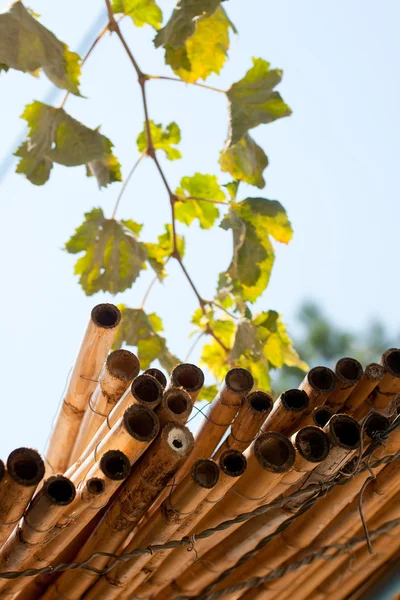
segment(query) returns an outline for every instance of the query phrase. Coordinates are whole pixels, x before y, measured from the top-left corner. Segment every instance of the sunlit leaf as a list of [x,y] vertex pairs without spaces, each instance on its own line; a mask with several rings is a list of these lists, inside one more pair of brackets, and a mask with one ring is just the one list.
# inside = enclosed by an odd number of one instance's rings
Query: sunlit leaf
[[[161,124],[156,124],[152,121],[150,121],[150,132],[152,139],[153,145],[156,150],[163,150],[169,160],[173,161],[178,159],[182,156],[180,152],[175,146],[181,141],[181,134],[178,125],[174,122],[170,123],[164,130]],[[146,126],[139,135],[137,139],[137,144],[139,152],[143,152],[148,148],[147,139]]]
[[265,181],[262,175],[263,171],[268,165],[268,159],[262,148],[256,144],[254,140],[246,133],[237,143],[230,145],[228,141],[220,157],[220,164],[222,171],[228,172],[236,179],[255,186],[262,189],[265,185]]
[[117,14],[121,13],[130,17],[131,17],[134,23],[137,27],[141,27],[147,24],[157,30],[161,27],[162,21],[162,12],[154,0],[112,0],[112,5],[114,13]]
[[214,339],[210,343],[203,346],[201,357],[201,364],[208,368],[218,381],[222,381],[229,369],[226,352],[224,350]]
[[159,331],[162,331],[162,322],[159,316],[154,313],[148,315],[141,309],[133,309],[121,304],[120,308],[122,315],[121,323],[118,329],[114,343],[114,348],[119,348],[124,344],[137,347],[138,355],[142,369],[147,369],[153,361],[158,360],[163,368],[170,372],[176,364],[181,361],[168,350],[165,338],[159,335]]
[[75,233],[66,244],[66,251],[72,254],[84,252],[83,256],[79,258],[75,266],[75,274],[80,276],[79,282],[88,296],[100,291],[108,292],[115,294],[131,287],[143,268],[147,255],[146,246],[138,241],[137,234],[140,226],[132,221],[117,221],[113,219],[105,219],[102,209],[94,209],[90,212],[85,214],[85,221],[76,229]]
[[231,86],[227,93],[230,104],[230,128],[229,145],[237,144],[244,135],[251,129],[261,124],[265,124],[290,115],[291,111],[278,92],[274,91],[275,86],[281,82],[282,76],[282,71],[278,69],[269,70],[270,64],[262,59],[253,59],[253,67],[246,73],[245,77]]
[[40,68],[57,87],[68,90],[74,94],[79,95],[80,57],[75,53],[70,51],[67,46],[37,20],[32,12],[26,9],[22,2],[17,1],[12,3],[6,11],[0,13],[0,63],[14,69],[34,74]]
[[[187,225],[189,225],[197,218],[201,227],[207,229],[214,225],[215,221],[219,216],[219,211],[213,200],[222,202],[227,199],[215,176],[197,173],[191,177],[183,177],[180,183],[180,187],[176,189],[175,195],[179,198],[186,198],[185,202],[177,202],[175,205],[175,214],[177,219]],[[201,197],[211,201],[202,201]]]
[[165,49],[165,61],[182,80],[192,83],[200,79],[204,80],[213,73],[219,74],[227,58],[230,41],[229,36],[229,31],[233,26],[223,8],[219,7],[213,15],[198,19],[195,31],[186,41],[184,45],[178,48],[167,45]]
[[237,328],[233,347],[231,353],[231,359],[235,361],[240,358],[240,356],[247,354],[253,354],[255,351],[258,344],[256,333],[256,326],[248,320],[244,320],[239,323]]
[[291,225],[286,212],[282,205],[277,200],[270,200],[263,198],[248,198],[234,205],[236,211],[244,220],[253,222],[259,236],[266,235],[271,235],[275,240],[283,243],[287,243],[291,240],[293,233]]
[[205,386],[201,389],[198,400],[204,400],[210,402],[215,398],[218,392],[218,388],[214,383],[213,385]]
[[[160,281],[162,281],[166,275],[165,270],[165,266],[166,262],[171,255],[173,248],[173,243],[172,228],[171,224],[165,224],[165,232],[158,237],[158,243],[145,243],[148,257],[148,261],[150,265],[156,273]],[[185,242],[182,236],[177,235],[177,248],[182,258],[185,252]]]
[[167,24],[159,31],[154,40],[155,47],[166,46],[170,46],[173,48],[178,48],[184,45],[185,41],[194,33],[196,28],[198,17],[211,16],[220,5],[221,0],[178,0],[175,8]]
[[33,184],[42,185],[48,180],[54,162],[68,167],[82,165],[87,165],[88,170],[98,174],[98,182],[100,186],[120,178],[119,163],[112,153],[112,145],[109,139],[99,133],[97,129],[93,130],[72,118],[61,108],[55,108],[37,101],[26,106],[22,118],[28,122],[28,136],[14,154],[21,158],[15,171],[25,175]]

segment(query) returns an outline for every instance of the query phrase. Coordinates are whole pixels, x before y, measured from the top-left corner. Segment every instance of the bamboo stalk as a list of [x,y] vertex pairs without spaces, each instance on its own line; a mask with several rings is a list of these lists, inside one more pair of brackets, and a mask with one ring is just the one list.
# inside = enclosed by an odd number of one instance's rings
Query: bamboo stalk
[[171,375],[171,386],[181,388],[188,392],[194,402],[197,398],[204,384],[204,375],[201,369],[195,365],[188,363],[182,363],[173,368]]
[[[166,487],[172,489],[169,483],[174,476],[177,470],[190,453],[194,443],[193,436],[187,428],[181,425],[169,423],[165,426],[158,437],[141,459],[133,468],[131,474],[122,489],[112,502],[93,534],[82,548],[76,558],[77,561],[84,560],[94,552],[100,551],[114,553],[118,551],[127,536],[139,522],[145,512],[158,496]],[[96,581],[97,577],[94,572],[64,572],[57,581],[58,588],[68,590],[67,598],[80,598],[92,584]],[[105,567],[108,561],[107,557],[100,556],[91,561],[91,566],[101,569]],[[46,598],[60,598],[54,586]]]
[[102,442],[125,412],[132,404],[137,404],[142,405],[150,409],[156,408],[161,400],[163,390],[162,387],[156,379],[148,375],[141,375],[133,381],[130,391],[123,396],[111,411],[105,423],[101,426],[77,461],[69,467],[67,474],[70,475],[76,472],[85,461],[96,452]]
[[92,310],[91,317],[82,342],[59,413],[50,438],[46,455],[46,461],[53,473],[64,472],[69,464],[69,458],[72,450],[71,443],[76,437],[91,394],[94,390],[108,353],[110,349],[121,318],[121,314],[117,307],[111,304],[99,304]]
[[159,419],[161,427],[168,423],[176,423],[185,424],[191,413],[193,406],[193,402],[191,396],[183,388],[171,387],[165,391],[162,398],[160,407],[158,408],[157,415]]
[[332,370],[326,367],[318,366],[311,369],[305,377],[299,387],[299,389],[304,390],[308,395],[310,402],[305,414],[310,414],[315,407],[324,404],[329,395],[333,392],[336,384],[336,377]]
[[352,391],[348,398],[347,398],[343,407],[342,412],[352,415],[356,410],[367,398],[376,387],[382,379],[385,373],[384,367],[376,363],[372,363],[366,366],[364,373],[361,379]]
[[159,382],[163,389],[166,387],[167,383],[167,379],[163,372],[160,370],[156,368],[149,368],[144,371],[143,374],[152,376],[157,379],[158,383]]
[[339,411],[343,406],[350,395],[363,376],[363,369],[361,364],[355,359],[346,357],[338,360],[335,367],[335,371],[337,382],[334,390],[327,398],[326,403],[335,412]]
[[7,471],[1,461],[0,476],[1,474],[0,491],[0,547],[5,543],[10,534],[22,517],[39,483],[44,476],[44,464],[38,452],[27,448],[19,448],[11,452],[7,460]]
[[89,403],[84,415],[74,447],[69,460],[70,464],[74,463],[79,457],[104,421],[133,380],[138,375],[140,368],[139,360],[134,354],[126,350],[117,350],[110,353],[107,359],[97,385],[90,398]]
[[310,415],[313,426],[314,425],[322,428],[325,427],[328,422],[333,415],[334,414],[332,409],[325,405],[316,407]]
[[231,430],[228,436],[215,453],[214,459],[218,458],[227,450],[231,449],[243,452],[253,441],[256,436],[259,432],[262,424],[273,408],[273,401],[270,395],[261,391],[254,391],[246,396],[240,409],[231,427]]
[[377,410],[381,410],[387,408],[396,395],[400,393],[400,350],[393,348],[383,353],[380,363],[385,368],[385,373],[378,384],[369,395],[364,403],[360,404],[354,413],[354,417],[358,420],[362,418],[373,408]]
[[[207,496],[184,521],[177,530],[175,536],[178,540],[186,535],[191,533],[200,521],[213,507],[218,502],[224,497],[226,493],[235,483],[236,479],[246,471],[247,462],[243,454],[236,450],[227,450],[219,457],[220,476],[217,483]],[[166,550],[158,553],[146,566],[146,571],[150,578],[135,591],[135,598],[148,598],[152,597],[166,586],[193,561],[189,558],[187,548],[183,547],[172,550]]]
[[[399,548],[400,542],[398,538],[391,537],[388,541],[390,550],[388,552],[389,556],[382,555],[384,562],[379,566],[375,564],[375,570],[365,577],[359,588],[351,593],[348,600],[358,600],[361,598],[372,600],[381,592],[385,592],[387,586],[392,586],[397,575],[398,563],[400,556]],[[399,593],[391,599],[394,600],[399,600]],[[382,563],[378,556],[376,562]]]
[[297,423],[301,420],[304,415],[309,413],[309,408],[310,400],[305,390],[291,389],[281,394],[279,398],[274,403],[272,410],[262,426],[262,431],[266,432],[270,431],[274,431],[285,434],[293,432],[297,427]]

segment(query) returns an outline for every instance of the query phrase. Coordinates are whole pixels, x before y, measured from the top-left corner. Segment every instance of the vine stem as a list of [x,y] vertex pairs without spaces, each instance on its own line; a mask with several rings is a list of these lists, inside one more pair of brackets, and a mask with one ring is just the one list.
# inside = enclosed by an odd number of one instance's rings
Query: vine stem
[[224,201],[220,201],[212,199],[205,198],[194,196],[188,196],[184,198],[180,197],[179,196],[179,201],[184,201],[191,200],[202,201],[211,203],[215,204],[219,204],[229,206],[229,203]]
[[[171,214],[173,245],[171,256],[177,260],[180,266],[199,302],[202,312],[206,317],[206,312],[205,308],[206,302],[201,296],[187,270],[183,263],[177,244],[175,209],[175,204],[177,200],[169,185],[163,170],[157,158],[153,142],[151,131],[146,91],[146,83],[151,77],[143,73],[133,55],[119,27],[114,15],[110,0],[105,0],[109,21],[108,28],[111,32],[115,32],[119,38],[136,72],[141,90],[145,119],[145,123],[147,142],[147,147],[144,153],[152,158],[160,175],[168,194],[171,208]],[[205,332],[213,337],[228,355],[230,350],[215,333],[208,323]],[[148,293],[154,284],[152,280]],[[161,78],[174,80],[174,78],[169,78],[159,77]],[[143,301],[145,301],[148,294],[147,292]],[[222,91],[214,88],[215,91]],[[203,87],[208,87],[200,84]]]
[[201,331],[196,337],[189,350],[184,360],[186,361],[187,363],[191,355],[201,338],[204,336],[205,332],[203,331]]
[[186,84],[191,85],[224,94],[226,93],[226,91],[219,88],[196,82],[188,82],[178,78],[168,76],[148,75],[148,79],[157,80],[161,80],[172,81]]
[[144,151],[135,162],[128,175],[124,182],[116,201],[116,202],[111,218],[114,219],[119,205],[122,197],[128,185],[128,184],[136,169],[142,160],[146,155],[146,151]]

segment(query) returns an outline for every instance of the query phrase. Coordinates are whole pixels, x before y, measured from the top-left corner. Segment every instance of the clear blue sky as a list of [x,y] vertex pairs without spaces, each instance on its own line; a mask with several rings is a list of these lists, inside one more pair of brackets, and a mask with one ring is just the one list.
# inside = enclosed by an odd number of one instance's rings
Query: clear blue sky
[[[253,135],[269,155],[270,165],[266,172],[267,186],[264,191],[243,187],[242,194],[277,199],[286,207],[295,229],[294,241],[287,247],[279,247],[271,284],[258,306],[281,310],[290,328],[302,299],[315,298],[337,322],[351,328],[363,328],[371,317],[379,316],[392,331],[399,331],[398,304],[399,161],[400,93],[398,70],[400,5],[397,1],[341,0],[333,4],[314,0],[270,2],[266,0],[231,0],[225,5],[240,34],[232,42],[230,61],[219,80],[211,78],[208,82],[226,88],[250,67],[252,56],[264,58],[285,71],[280,91],[293,110],[293,117],[257,129]],[[60,250],[87,210],[100,205],[110,216],[119,188],[117,183],[101,193],[92,179],[86,179],[84,167],[69,169],[55,165],[48,185],[36,187],[14,172],[14,164],[0,187],[2,226],[0,245],[2,285],[1,304],[2,425],[0,439],[0,456],[4,458],[15,446],[24,445],[42,448],[93,304],[112,299],[106,295],[85,298],[73,275],[74,258]],[[112,139],[126,175],[137,156],[135,140],[143,120],[139,90],[131,67],[117,39],[106,37],[84,67],[81,90],[88,100],[70,97],[65,109],[90,127],[102,126],[102,132]],[[149,83],[150,115],[157,122],[180,121],[184,160],[165,164],[169,181],[174,187],[182,176],[198,171],[218,174],[217,159],[227,133],[227,113],[223,97],[200,89],[167,82]],[[196,306],[195,298],[176,266],[172,264],[165,288],[155,287],[145,308],[161,313],[172,350],[184,358],[189,346],[190,317]],[[144,235],[153,242],[170,216],[168,202],[152,163],[146,162],[140,166],[123,201],[119,216],[146,223]],[[0,76],[0,158],[6,157],[24,127],[19,117],[26,102],[45,99],[52,86],[47,80],[13,72]],[[221,229],[212,234],[191,227],[186,261],[204,298],[212,295],[217,275],[229,262],[230,241]],[[64,3],[33,0],[29,6],[42,15],[42,22],[75,50],[96,19],[103,2],[92,0]],[[143,70],[156,74],[168,74],[161,52],[153,51],[151,28],[137,29],[127,19],[122,28]],[[145,272],[134,289],[114,299],[138,307],[152,275]],[[174,4],[166,0],[161,4],[167,15]]]

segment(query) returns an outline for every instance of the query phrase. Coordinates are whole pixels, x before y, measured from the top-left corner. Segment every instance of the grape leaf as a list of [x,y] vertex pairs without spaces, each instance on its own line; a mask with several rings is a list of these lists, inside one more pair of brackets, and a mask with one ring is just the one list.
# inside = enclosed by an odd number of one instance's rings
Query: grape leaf
[[170,46],[175,49],[183,46],[185,42],[195,31],[198,18],[199,17],[212,15],[220,5],[221,0],[178,0],[177,4],[168,22],[157,34],[154,40],[155,47],[166,46]]
[[142,369],[147,369],[154,360],[158,360],[163,368],[170,372],[176,364],[180,362],[178,358],[171,354],[167,347],[165,338],[159,335],[159,332],[163,330],[161,319],[155,313],[147,314],[141,309],[136,309],[128,308],[124,305],[119,305],[122,317],[114,342],[114,348],[119,349],[123,343],[128,345],[137,347],[138,355]]
[[293,231],[285,210],[281,204],[275,200],[270,200],[263,198],[248,198],[234,205],[236,212],[246,221],[253,223],[259,236],[270,235],[277,241],[284,243],[288,243],[292,239]]
[[162,22],[162,12],[154,0],[112,0],[112,6],[115,14],[123,14],[131,17],[134,23],[138,27],[142,27],[146,24],[150,25],[156,30],[160,29]]
[[230,42],[229,37],[229,29],[236,31],[223,8],[219,6],[213,15],[197,19],[196,31],[186,40],[185,44],[177,49],[168,44],[165,49],[165,61],[182,80],[192,83],[200,79],[204,80],[213,73],[219,74],[226,60]]
[[[175,202],[175,215],[178,220],[187,225],[189,225],[197,218],[201,227],[206,230],[212,227],[219,216],[219,210],[212,200],[222,202],[226,200],[225,194],[219,185],[216,177],[212,175],[204,175],[196,172],[192,177],[183,177],[180,183],[180,187],[176,189],[175,193],[178,198],[185,198],[188,200]],[[201,197],[211,201],[201,201]]]
[[237,144],[244,135],[251,129],[263,123],[266,124],[291,114],[291,110],[283,100],[279,93],[274,91],[274,87],[282,80],[282,71],[277,69],[270,70],[270,65],[266,60],[253,58],[253,66],[239,82],[233,84],[227,93],[230,106],[230,133],[228,146]]
[[[158,236],[158,243],[146,243],[148,261],[150,265],[156,273],[160,282],[166,277],[165,266],[166,262],[171,255],[173,249],[172,224],[165,224],[165,233]],[[177,235],[177,248],[182,258],[185,252],[185,242],[183,237]]]
[[200,361],[202,365],[206,366],[218,381],[222,381],[230,368],[227,361],[227,355],[223,348],[214,339],[208,344],[203,345]]
[[75,233],[66,244],[65,248],[68,253],[75,254],[84,252],[84,256],[79,258],[75,265],[75,274],[80,276],[79,282],[87,296],[101,291],[109,292],[113,294],[123,291],[131,286],[145,267],[144,263],[147,257],[146,246],[138,241],[137,236],[142,226],[130,220],[125,220],[105,219],[103,212],[100,208],[95,209],[85,215],[85,221],[76,229]]
[[220,165],[223,172],[228,172],[233,176],[235,180],[239,180],[262,189],[265,185],[265,181],[262,175],[263,171],[268,165],[268,159],[262,148],[256,144],[254,140],[246,133],[236,144],[230,145],[227,143],[220,157]]
[[[62,108],[55,108],[37,101],[26,106],[22,118],[28,122],[28,139],[16,150],[15,155],[21,158],[16,169],[17,173],[24,174],[33,184],[42,185],[48,180],[54,162],[66,166],[75,166],[87,164],[88,172],[99,173],[97,178],[100,186],[105,185],[105,181],[111,182],[121,179],[119,164],[112,152],[112,146],[111,141],[96,130],[91,129],[69,116]],[[98,163],[102,163],[102,169]]]
[[[182,156],[179,150],[173,147],[181,141],[181,135],[179,127],[175,122],[171,122],[164,130],[161,124],[156,124],[152,121],[150,121],[150,131],[154,148],[156,150],[163,150],[169,160],[173,161],[178,159]],[[147,139],[146,126],[139,135],[137,139],[137,145],[140,152],[144,152],[147,147]]]
[[38,22],[34,16],[19,0],[12,3],[8,9],[0,14],[0,63],[17,70],[34,74],[41,67],[47,77],[58,87],[69,91],[75,95],[79,95],[80,56],[73,52],[50,31]]

